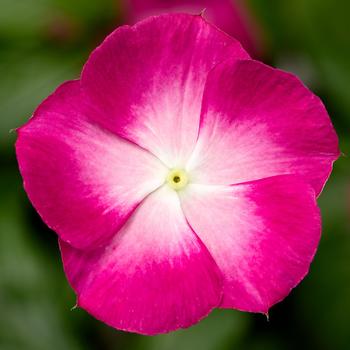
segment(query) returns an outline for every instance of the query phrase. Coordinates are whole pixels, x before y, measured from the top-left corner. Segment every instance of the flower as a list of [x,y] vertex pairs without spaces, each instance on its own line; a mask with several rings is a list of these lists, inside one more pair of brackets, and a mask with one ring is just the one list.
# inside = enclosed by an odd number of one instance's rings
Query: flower
[[321,191],[339,154],[337,137],[324,106],[296,77],[250,59],[237,41],[209,24],[200,16],[174,14],[150,18],[135,25],[118,28],[90,55],[79,80],[66,82],[40,105],[29,122],[18,130],[16,152],[26,192],[43,220],[58,234],[65,273],[77,296],[77,305],[114,328],[146,334],[155,334],[190,326],[204,317],[215,307],[266,313],[271,306],[285,297],[306,275],[320,239],[320,217],[315,198]]
[[239,40],[245,49],[255,58],[262,57],[264,53],[263,40],[261,29],[245,1],[237,0],[221,0],[219,1],[207,0],[123,0],[122,3],[125,15],[128,22],[134,23],[151,15],[158,15],[165,12],[184,12],[198,14],[204,11],[204,16],[210,20],[214,24],[227,33]]

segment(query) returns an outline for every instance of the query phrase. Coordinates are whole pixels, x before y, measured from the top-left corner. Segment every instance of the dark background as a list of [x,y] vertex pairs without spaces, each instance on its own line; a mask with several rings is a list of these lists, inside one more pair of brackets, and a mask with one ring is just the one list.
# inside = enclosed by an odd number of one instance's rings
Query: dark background
[[45,227],[26,198],[18,171],[14,151],[15,133],[9,131],[25,122],[39,103],[63,81],[78,77],[81,68],[89,53],[107,33],[124,21],[117,0],[0,0],[0,154],[1,158],[0,205],[0,350],[120,349],[151,350],[199,349],[203,350],[250,349],[294,349],[298,348],[344,350],[350,348],[350,162],[346,154],[350,154],[350,3],[346,0],[250,0],[249,4],[264,32],[265,62],[298,74],[325,102],[337,130],[344,155],[335,165],[332,176],[319,200],[323,216],[323,237],[309,275],[285,300],[271,309],[269,323],[263,315],[247,314],[232,310],[218,310],[197,326],[158,337],[147,337],[116,331],[95,320],[81,309],[69,310],[75,303],[74,294],[66,282],[60,261],[55,234]]

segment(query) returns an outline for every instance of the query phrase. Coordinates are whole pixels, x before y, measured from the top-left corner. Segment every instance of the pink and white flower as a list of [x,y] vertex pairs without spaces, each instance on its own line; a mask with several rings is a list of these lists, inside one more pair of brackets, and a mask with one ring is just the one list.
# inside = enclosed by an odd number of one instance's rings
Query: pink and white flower
[[16,150],[25,189],[32,203],[48,226],[58,233],[66,276],[77,295],[77,305],[114,328],[146,334],[155,334],[190,326],[204,317],[214,308],[233,308],[246,311],[266,313],[272,305],[283,299],[306,275],[320,239],[320,215],[315,199],[320,193],[339,154],[337,137],[323,104],[296,77],[250,59],[237,41],[209,24],[200,16],[176,14],[150,18],[135,25],[117,28],[90,56],[79,79],[65,83],[40,105],[28,123],[19,129]]

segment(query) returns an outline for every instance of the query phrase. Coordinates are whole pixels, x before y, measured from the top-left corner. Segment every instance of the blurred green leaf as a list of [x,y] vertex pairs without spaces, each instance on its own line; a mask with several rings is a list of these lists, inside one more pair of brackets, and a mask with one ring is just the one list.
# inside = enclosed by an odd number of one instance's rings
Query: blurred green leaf
[[1,121],[0,126],[0,148],[4,149],[13,143],[14,137],[10,134],[10,130],[20,126],[29,119],[37,105],[60,84],[66,80],[79,77],[79,68],[82,64],[82,60],[81,55],[61,55],[44,52],[11,51],[3,54],[0,59],[0,75],[1,77],[0,90]]
[[[350,206],[350,160],[344,157],[336,163],[334,172],[319,202],[322,210],[323,222],[323,233],[319,249],[309,275],[298,291],[298,310],[299,320],[314,338],[316,349],[347,349],[350,342],[349,326],[350,322]],[[347,148],[347,144],[342,147]]]
[[335,121],[347,126],[348,131],[350,127],[350,91],[349,87],[350,75],[350,40],[348,18],[350,11],[350,2],[346,0],[339,0],[335,2],[331,0],[296,0],[292,1],[284,0],[273,0],[269,1],[259,0],[250,0],[263,22],[272,46],[272,55],[276,60],[281,55],[298,53],[312,60],[317,77],[318,85],[313,87],[328,97],[327,103],[337,110],[333,117]]
[[155,350],[159,349],[166,350],[176,350],[180,349],[187,350],[197,349],[206,350],[228,350],[238,344],[245,335],[248,329],[249,323],[249,317],[242,313],[232,310],[214,310],[208,317],[195,326],[189,329],[176,331],[169,334],[152,337],[143,340],[139,348],[141,350]]
[[80,30],[92,35],[101,27],[103,28],[112,21],[116,21],[118,14],[116,10],[116,0],[93,0],[89,1],[81,0],[76,0],[72,1],[66,0],[0,0],[0,40],[8,44],[15,43],[15,46],[25,46],[29,43],[40,43],[47,38],[54,26],[65,24],[61,20],[71,21],[74,26],[69,28]]
[[74,327],[67,317],[70,313],[68,305],[73,305],[72,294],[68,297],[72,300],[67,300],[67,293],[63,293],[62,286],[67,285],[63,280],[63,274],[58,267],[36,248],[32,237],[30,236],[23,217],[23,205],[18,187],[20,183],[18,175],[10,171],[2,173],[1,189],[2,196],[0,204],[0,334],[0,349],[33,350],[41,350],[84,349],[78,343],[74,335]]

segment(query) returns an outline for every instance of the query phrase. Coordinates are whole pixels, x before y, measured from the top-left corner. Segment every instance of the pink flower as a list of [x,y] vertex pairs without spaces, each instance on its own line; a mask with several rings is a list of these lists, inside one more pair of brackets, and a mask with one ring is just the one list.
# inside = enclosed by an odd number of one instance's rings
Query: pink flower
[[204,17],[232,36],[238,39],[246,50],[254,57],[258,58],[263,55],[263,43],[261,30],[248,7],[245,0],[122,0],[124,11],[129,22],[134,23],[151,15],[158,15],[165,12],[188,12],[194,14],[199,14],[204,10]]
[[271,306],[284,298],[306,275],[320,239],[320,215],[314,198],[321,191],[339,154],[337,137],[322,102],[293,76],[250,59],[238,42],[210,25],[200,16],[177,14],[150,18],[132,27],[126,26],[117,29],[92,53],[78,80],[65,83],[40,105],[28,123],[19,129],[16,150],[25,189],[31,201],[43,219],[59,236],[64,269],[70,283],[77,294],[77,305],[114,328],[146,334],[162,333],[196,323],[216,307],[266,313]]

